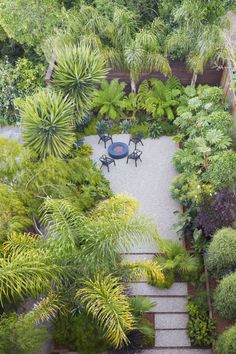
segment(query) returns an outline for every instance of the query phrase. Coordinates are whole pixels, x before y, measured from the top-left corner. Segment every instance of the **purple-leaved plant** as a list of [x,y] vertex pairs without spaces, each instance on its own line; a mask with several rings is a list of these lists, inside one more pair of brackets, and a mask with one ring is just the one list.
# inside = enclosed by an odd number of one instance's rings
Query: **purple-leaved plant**
[[233,223],[236,219],[236,192],[231,190],[221,190],[215,194],[212,198],[206,200],[201,204],[199,212],[194,222],[197,228],[201,228],[207,238],[211,236],[215,233],[215,231],[224,227],[232,226]]

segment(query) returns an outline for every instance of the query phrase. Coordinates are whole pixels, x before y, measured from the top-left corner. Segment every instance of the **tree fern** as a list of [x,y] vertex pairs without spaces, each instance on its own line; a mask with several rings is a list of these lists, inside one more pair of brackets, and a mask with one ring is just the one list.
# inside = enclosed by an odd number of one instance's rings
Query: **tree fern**
[[121,118],[123,115],[123,101],[125,94],[124,89],[126,85],[125,83],[119,83],[118,79],[113,79],[110,83],[105,80],[101,83],[101,86],[97,93],[93,103],[93,106],[98,109],[101,116],[109,119],[110,118],[114,120]]
[[182,87],[178,79],[172,77],[167,80],[166,84],[159,80],[151,79],[149,85],[150,89],[147,91],[148,85],[146,82],[143,86],[142,85],[138,94],[142,97],[142,106],[147,112],[152,114],[153,118],[157,119],[158,118],[163,118],[167,117],[170,121],[174,119],[174,109],[178,103],[178,98],[181,93],[181,89]]

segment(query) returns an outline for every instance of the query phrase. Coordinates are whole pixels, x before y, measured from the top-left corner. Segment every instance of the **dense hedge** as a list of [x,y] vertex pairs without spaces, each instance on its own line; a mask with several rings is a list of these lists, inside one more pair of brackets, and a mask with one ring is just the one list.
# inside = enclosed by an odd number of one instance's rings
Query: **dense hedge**
[[223,228],[216,233],[213,237],[213,239],[208,249],[207,264],[209,271],[216,277],[221,277],[226,270],[231,270],[235,269],[236,265],[236,230],[229,228]]

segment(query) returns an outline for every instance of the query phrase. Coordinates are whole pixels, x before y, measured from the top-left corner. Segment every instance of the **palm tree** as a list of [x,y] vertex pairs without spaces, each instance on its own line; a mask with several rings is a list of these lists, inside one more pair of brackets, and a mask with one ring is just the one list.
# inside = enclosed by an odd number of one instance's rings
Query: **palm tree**
[[126,85],[125,83],[119,83],[118,79],[110,81],[110,84],[107,80],[102,81],[101,86],[97,93],[93,103],[94,108],[99,109],[99,114],[109,119],[110,118],[114,120],[119,119],[123,114],[123,99],[125,95],[124,89]]
[[175,13],[175,20],[178,25],[178,29],[171,34],[167,41],[166,49],[169,52],[176,49],[180,49],[186,56],[187,63],[189,68],[193,73],[192,77],[191,86],[195,87],[198,74],[203,74],[206,64],[209,63],[222,64],[229,54],[224,37],[224,31],[228,26],[228,22],[216,13],[209,13],[208,2],[204,3],[200,0],[193,1],[189,0],[185,0]]
[[141,74],[145,72],[149,73],[153,71],[159,71],[166,75],[170,75],[171,71],[168,61],[159,51],[159,47],[158,43],[154,34],[147,30],[142,30],[141,32],[137,33],[135,39],[128,46],[124,48],[124,60],[127,67],[130,73],[131,88],[132,92],[136,93],[137,89],[137,84]]
[[[72,72],[67,70],[65,76],[73,76],[73,69],[66,59],[72,57],[65,45],[65,40],[69,40],[73,44],[78,43],[83,46],[86,42],[95,52],[100,51],[100,57],[103,55],[106,60],[107,66],[111,67],[115,69],[128,70],[130,74],[132,92],[136,93],[138,81],[142,73],[149,73],[155,70],[159,70],[165,75],[169,75],[171,71],[167,58],[161,53],[158,38],[164,31],[165,27],[163,23],[160,19],[156,19],[144,30],[138,31],[138,26],[137,17],[133,12],[120,8],[115,8],[112,19],[111,20],[99,13],[98,10],[90,6],[82,6],[79,16],[71,21],[71,16],[68,20],[70,24],[65,32],[55,36],[54,45],[51,37],[46,47],[46,55],[48,56],[47,49],[52,43],[52,53],[58,57],[61,57],[55,45],[62,48],[62,59],[63,65],[62,71],[64,71],[64,67],[70,66]],[[75,57],[79,59],[81,53],[79,52]],[[63,77],[62,81],[67,80],[67,77]],[[76,62],[73,56],[72,62]],[[63,82],[60,87],[63,88]]]
[[28,97],[21,112],[22,126],[23,138],[26,146],[35,151],[40,158],[45,158],[49,156],[61,157],[61,158],[67,155],[71,149],[75,140],[73,125],[73,104],[61,93],[43,89],[31,97]]
[[83,112],[88,110],[95,95],[96,88],[100,82],[105,76],[107,72],[105,68],[105,60],[100,52],[84,44],[78,45],[67,45],[62,51],[58,53],[56,64],[53,75],[53,85],[64,93],[65,96],[69,96],[74,103],[79,114],[79,118],[81,118]]
[[76,297],[85,308],[87,313],[93,316],[96,321],[103,330],[107,341],[112,344],[115,348],[119,348],[128,343],[127,333],[135,328],[135,321],[131,311],[131,307],[129,303],[129,299],[127,295],[125,295],[125,287],[121,284],[121,280],[119,277],[115,277],[111,275],[106,275],[102,274],[96,276],[94,279],[82,280],[82,288],[77,291]]
[[[50,252],[59,254],[66,257],[77,251],[77,263],[82,273],[88,275],[103,271],[117,271],[120,265],[120,254],[130,249],[138,240],[153,237],[154,229],[151,222],[142,216],[136,215],[138,206],[137,201],[133,198],[129,196],[120,194],[100,203],[87,217],[83,215],[68,201],[47,199],[42,208],[42,221],[48,231]],[[57,243],[60,243],[60,248]]]

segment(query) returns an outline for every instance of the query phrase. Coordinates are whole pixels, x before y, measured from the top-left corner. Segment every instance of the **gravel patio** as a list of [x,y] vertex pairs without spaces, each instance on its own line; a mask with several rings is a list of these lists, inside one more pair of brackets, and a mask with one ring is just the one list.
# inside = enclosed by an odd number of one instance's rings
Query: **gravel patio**
[[[138,161],[136,168],[133,160],[129,160],[129,164],[126,164],[126,158],[118,160],[116,160],[116,166],[110,165],[110,174],[104,165],[102,169],[105,176],[110,182],[112,190],[116,193],[127,192],[137,198],[140,203],[140,212],[150,217],[156,222],[160,235],[165,238],[169,238],[174,240],[178,239],[177,235],[172,229],[172,225],[177,221],[177,217],[174,213],[175,210],[180,210],[179,204],[172,199],[170,192],[170,185],[176,174],[176,172],[172,164],[173,155],[177,148],[177,146],[170,137],[162,137],[158,139],[147,139],[143,140],[144,146],[139,145],[136,147],[143,152],[142,157],[142,162]],[[100,165],[99,158],[103,153],[107,154],[107,150],[102,142],[98,143],[98,136],[87,136],[85,142],[92,146],[94,150],[92,158]],[[128,144],[129,139],[129,135],[125,134],[113,135],[113,142],[120,141]],[[135,146],[131,143],[128,151],[132,152]]]

